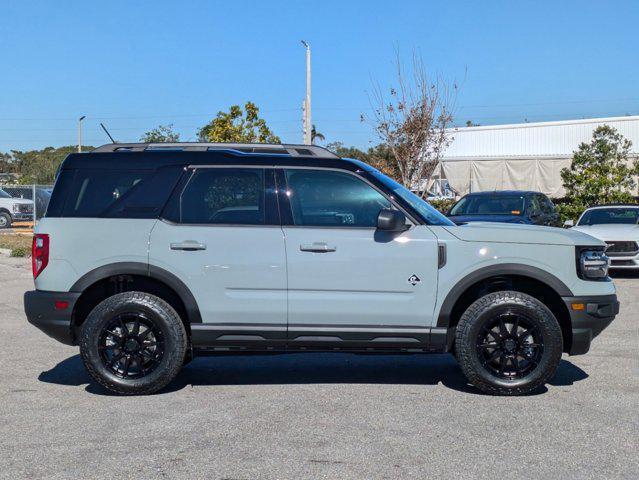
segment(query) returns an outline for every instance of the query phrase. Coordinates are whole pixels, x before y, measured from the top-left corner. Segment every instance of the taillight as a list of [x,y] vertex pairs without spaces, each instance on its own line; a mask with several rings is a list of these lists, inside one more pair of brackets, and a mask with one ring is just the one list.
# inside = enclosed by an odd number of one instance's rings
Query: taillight
[[49,258],[49,235],[45,234],[35,234],[33,238],[32,249],[32,268],[34,280],[45,269],[48,264]]

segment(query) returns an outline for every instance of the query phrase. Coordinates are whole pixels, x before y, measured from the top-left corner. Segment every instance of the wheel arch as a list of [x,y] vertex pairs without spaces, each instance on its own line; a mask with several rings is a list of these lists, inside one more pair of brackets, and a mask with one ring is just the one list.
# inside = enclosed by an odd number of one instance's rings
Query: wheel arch
[[[557,277],[539,268],[531,266],[518,264],[501,264],[481,268],[467,276],[454,285],[445,297],[437,317],[437,327],[453,332],[462,314],[475,300],[488,293],[503,290],[513,290],[528,294],[542,302],[550,309],[557,319],[561,327],[565,351],[569,351],[572,341],[572,331],[570,314],[562,298],[573,296],[572,291]],[[454,333],[448,335],[448,348],[452,347]]]
[[96,303],[111,295],[125,291],[138,290],[157,295],[173,306],[183,320],[188,332],[192,323],[202,323],[200,311],[197,303],[189,288],[175,275],[159,267],[139,262],[119,262],[99,267],[85,274],[73,284],[69,291],[81,293],[74,307],[73,318],[73,328],[79,327]]

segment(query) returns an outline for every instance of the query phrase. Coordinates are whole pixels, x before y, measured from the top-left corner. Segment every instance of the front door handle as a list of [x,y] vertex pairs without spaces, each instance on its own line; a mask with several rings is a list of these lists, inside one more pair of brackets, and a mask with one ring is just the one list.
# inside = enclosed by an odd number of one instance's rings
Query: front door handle
[[315,242],[311,244],[304,244],[300,245],[300,251],[307,252],[321,253],[336,252],[336,246],[331,246],[323,242]]
[[206,244],[191,240],[181,242],[177,243],[170,243],[170,250],[196,251],[201,250],[206,250]]

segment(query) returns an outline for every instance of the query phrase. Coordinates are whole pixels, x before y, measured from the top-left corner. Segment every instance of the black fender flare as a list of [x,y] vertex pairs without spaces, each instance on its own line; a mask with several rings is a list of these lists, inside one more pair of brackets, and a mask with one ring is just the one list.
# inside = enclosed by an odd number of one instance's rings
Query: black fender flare
[[456,284],[449,292],[445,298],[440,309],[437,319],[437,327],[441,327],[446,328],[450,327],[450,319],[453,308],[463,293],[471,286],[480,281],[494,276],[513,275],[532,278],[547,285],[555,291],[559,296],[564,297],[574,296],[572,292],[560,279],[546,271],[539,268],[523,264],[505,263],[501,264],[492,265],[478,269],[465,277]]
[[182,301],[186,309],[188,317],[190,323],[202,323],[200,311],[194,296],[188,287],[175,275],[159,267],[139,262],[119,262],[101,266],[85,274],[73,284],[69,291],[72,292],[82,293],[89,287],[99,281],[112,276],[121,275],[133,275],[146,276],[162,282],[175,291]]

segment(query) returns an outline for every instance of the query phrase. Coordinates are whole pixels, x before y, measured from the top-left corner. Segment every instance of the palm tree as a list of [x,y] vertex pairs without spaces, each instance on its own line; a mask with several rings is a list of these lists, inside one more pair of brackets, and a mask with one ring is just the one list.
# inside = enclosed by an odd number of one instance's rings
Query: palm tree
[[323,141],[325,140],[325,136],[321,133],[316,130],[316,127],[313,123],[311,131],[311,143],[314,144],[316,139]]

